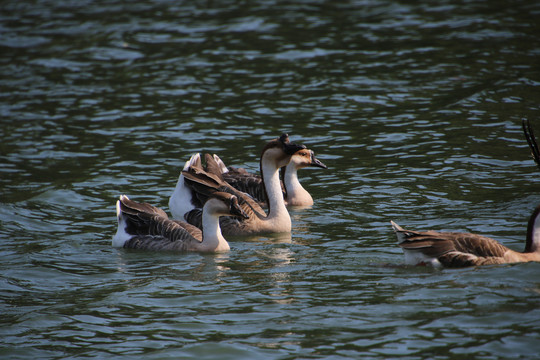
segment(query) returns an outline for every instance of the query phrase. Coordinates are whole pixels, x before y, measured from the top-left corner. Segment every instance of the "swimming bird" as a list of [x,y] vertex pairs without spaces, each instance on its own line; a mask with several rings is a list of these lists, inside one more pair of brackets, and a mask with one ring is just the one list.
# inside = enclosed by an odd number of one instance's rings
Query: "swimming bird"
[[198,153],[191,156],[191,157],[185,164],[180,174],[175,187],[169,199],[169,209],[174,219],[184,219],[184,215],[190,211],[197,208],[202,207],[202,203],[193,192],[190,187],[187,186],[185,182],[185,177],[183,173],[193,167],[197,167],[202,168],[202,164],[199,152]]
[[399,246],[403,248],[406,263],[410,265],[431,265],[435,267],[461,267],[494,264],[516,263],[521,262],[540,261],[540,205],[533,212],[528,223],[525,250],[521,253],[508,248],[491,238],[471,233],[441,232],[432,231],[422,232],[405,230],[391,220],[392,226],[396,234]]
[[131,200],[125,195],[121,195],[116,205],[118,224],[117,232],[113,238],[112,243],[113,247],[146,250],[174,251],[183,252],[218,252],[230,250],[229,244],[223,236],[219,224],[219,217],[233,215],[241,218],[246,216],[238,204],[238,199],[232,194],[221,192],[214,192],[205,203],[202,212],[202,230],[185,222],[171,220],[163,210],[146,203],[139,203]]
[[[188,222],[197,226],[201,224],[200,217],[200,210],[196,208],[186,213],[179,213],[178,209],[182,211],[187,208],[185,204],[190,204],[195,208],[197,202],[204,202],[209,195],[216,191],[228,192],[238,197],[238,202],[247,215],[247,219],[240,219],[236,217],[225,217],[220,220],[222,230],[225,235],[244,235],[268,233],[291,232],[291,220],[284,201],[279,176],[279,169],[289,163],[293,154],[306,147],[289,142],[288,135],[284,133],[281,137],[268,142],[261,152],[260,165],[263,186],[268,200],[268,213],[249,195],[234,188],[224,180],[221,171],[212,170],[219,166],[213,157],[206,155],[207,169],[201,168],[199,160],[192,158],[182,172],[182,183],[183,189],[175,189],[169,203],[171,211],[175,217],[183,217]],[[174,196],[183,195],[183,198]]]
[[[326,165],[316,158],[313,151],[309,149],[301,149],[292,156],[291,160],[287,166],[281,168],[281,182],[284,199],[287,206],[312,206],[314,202],[312,196],[301,184],[298,177],[298,170],[307,167],[317,167],[327,169]],[[236,189],[247,193],[260,203],[264,205],[267,201],[261,176],[249,173],[243,168],[227,167],[217,155],[212,155],[222,173],[223,179]]]
[[523,130],[527,141],[531,150],[531,154],[538,167],[540,168],[540,150],[537,143],[535,136],[528,120],[529,119],[523,119],[522,124]]

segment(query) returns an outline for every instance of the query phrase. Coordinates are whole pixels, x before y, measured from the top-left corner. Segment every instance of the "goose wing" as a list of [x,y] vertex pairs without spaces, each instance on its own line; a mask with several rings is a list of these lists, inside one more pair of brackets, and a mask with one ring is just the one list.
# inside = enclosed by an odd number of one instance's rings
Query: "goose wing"
[[[224,235],[245,235],[257,231],[249,226],[250,221],[259,215],[247,204],[240,204],[238,204],[242,210],[244,217],[232,216],[221,216],[219,219],[220,227]],[[184,215],[187,222],[198,228],[202,228],[202,209],[198,208],[190,211]]]
[[123,195],[120,198],[120,202],[121,206],[120,208],[123,214],[128,215],[136,215],[142,213],[159,216],[161,217],[168,218],[167,214],[161,209],[151,205],[147,203],[141,203],[131,200],[127,196]]
[[243,173],[235,171],[230,171],[223,174],[223,177],[226,182],[236,189],[243,192],[247,193],[257,201],[261,203],[266,203],[267,198],[262,180],[260,176],[248,173],[248,172]]
[[231,166],[229,167],[227,167],[227,171],[222,173],[230,173],[231,175],[238,176],[255,176],[261,178],[257,175],[254,175],[250,173],[244,168],[239,168]]
[[200,167],[195,167],[193,166],[182,172],[184,176],[186,184],[190,187],[197,198],[204,204],[209,197],[216,192],[226,192],[236,196],[240,207],[248,214],[254,214],[260,217],[265,217],[266,214],[259,204],[248,194],[236,189],[222,179],[221,173],[209,172]]
[[403,229],[393,222],[394,229],[398,237],[399,245],[406,251],[415,251],[420,252],[428,258],[437,259],[444,267],[456,267],[471,266],[504,263],[504,256],[508,249],[493,239],[484,236],[468,233],[446,232],[437,232],[433,231],[421,232]]
[[194,226],[184,222],[169,219],[164,211],[149,204],[145,203],[137,203],[124,196],[120,198],[120,209],[126,221],[126,232],[132,236],[130,240],[126,241],[124,248],[152,250],[186,251],[194,244],[201,243],[202,239],[202,234],[201,230]]

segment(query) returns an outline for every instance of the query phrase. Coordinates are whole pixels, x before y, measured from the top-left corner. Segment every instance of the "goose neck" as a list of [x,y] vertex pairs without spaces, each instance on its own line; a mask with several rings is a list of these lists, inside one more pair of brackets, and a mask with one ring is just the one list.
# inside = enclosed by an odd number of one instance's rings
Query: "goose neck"
[[219,215],[215,213],[211,207],[211,201],[209,201],[203,206],[202,223],[202,242],[203,248],[209,251],[222,251],[229,250],[230,248],[228,243],[222,234],[219,222]]
[[295,197],[296,194],[302,194],[306,192],[306,191],[301,184],[298,178],[297,168],[291,161],[283,170],[283,180],[286,191],[287,197]]
[[268,217],[277,217],[284,213],[288,214],[284,201],[279,176],[279,167],[272,161],[263,157],[261,160],[261,172],[264,186],[268,201],[269,212],[268,213]]
[[534,211],[529,220],[527,232],[527,236],[526,243],[525,252],[535,252],[540,253],[540,205]]

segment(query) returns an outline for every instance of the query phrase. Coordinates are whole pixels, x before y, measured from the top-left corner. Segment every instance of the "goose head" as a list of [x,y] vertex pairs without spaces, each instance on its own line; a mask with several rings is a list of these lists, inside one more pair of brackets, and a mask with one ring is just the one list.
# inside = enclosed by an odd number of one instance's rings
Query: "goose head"
[[244,211],[239,204],[237,196],[224,192],[214,192],[209,199],[205,202],[205,210],[209,212],[210,214],[218,216],[236,216],[247,220],[248,216]]
[[306,145],[299,145],[295,143],[291,143],[289,140],[288,134],[283,133],[280,137],[270,141],[265,146],[262,151],[261,159],[263,162],[267,161],[275,163],[276,169],[285,166],[289,163],[292,156],[297,152],[302,149],[306,149]]
[[293,166],[297,169],[308,167],[318,167],[326,169],[328,167],[315,157],[313,151],[309,149],[301,149],[294,154],[291,159],[289,166]]

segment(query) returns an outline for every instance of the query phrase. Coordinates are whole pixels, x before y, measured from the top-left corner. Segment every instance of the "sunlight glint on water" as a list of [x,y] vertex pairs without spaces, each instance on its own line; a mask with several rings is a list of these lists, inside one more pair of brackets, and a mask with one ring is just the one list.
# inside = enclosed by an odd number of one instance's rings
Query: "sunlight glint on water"
[[[533,358],[539,355],[539,263],[452,270],[406,267],[389,225],[390,219],[407,228],[466,231],[492,236],[513,249],[523,250],[527,218],[538,202],[538,173],[521,130],[521,118],[528,118],[538,130],[540,95],[538,79],[538,5],[534,2],[424,2],[411,4],[388,1],[278,3],[165,3],[8,1],[3,4],[0,19],[0,117],[0,233],[1,247],[0,310],[0,354],[7,358],[139,357],[152,358],[287,359],[304,358],[345,359],[356,358]],[[145,253],[112,249],[110,240],[116,229],[114,202],[122,194],[166,208],[183,163],[195,152],[217,153],[228,163],[257,172],[262,144],[284,132],[313,150],[330,169],[306,169],[301,172],[302,182],[316,200],[312,209],[292,209],[293,231],[290,237],[230,238],[231,252],[217,255]]]

